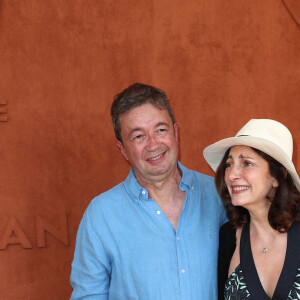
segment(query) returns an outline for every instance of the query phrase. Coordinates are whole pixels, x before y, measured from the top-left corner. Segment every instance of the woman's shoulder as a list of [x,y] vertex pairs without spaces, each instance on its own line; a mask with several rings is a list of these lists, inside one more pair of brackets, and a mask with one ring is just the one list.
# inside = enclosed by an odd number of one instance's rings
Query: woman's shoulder
[[236,230],[234,226],[227,222],[220,228],[219,239],[219,245],[218,268],[218,299],[224,299],[223,294],[224,296],[224,289],[226,281],[228,277],[228,272],[230,264],[236,245]]
[[233,225],[228,222],[227,222],[220,228],[219,239],[219,259],[222,258],[230,261],[235,249],[236,245],[236,229]]
[[219,236],[220,236],[220,240],[225,240],[229,238],[234,239],[235,239],[236,233],[236,229],[231,223],[227,222],[221,226]]

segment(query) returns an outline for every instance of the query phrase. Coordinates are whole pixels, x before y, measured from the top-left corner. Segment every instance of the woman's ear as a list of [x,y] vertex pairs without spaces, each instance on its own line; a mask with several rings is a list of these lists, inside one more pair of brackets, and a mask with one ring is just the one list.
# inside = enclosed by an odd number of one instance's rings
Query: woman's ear
[[275,189],[276,188],[279,186],[278,180],[276,180],[275,177],[272,185]]
[[283,167],[281,168],[283,169],[281,169],[284,176],[284,178],[286,178],[288,173],[286,169]]

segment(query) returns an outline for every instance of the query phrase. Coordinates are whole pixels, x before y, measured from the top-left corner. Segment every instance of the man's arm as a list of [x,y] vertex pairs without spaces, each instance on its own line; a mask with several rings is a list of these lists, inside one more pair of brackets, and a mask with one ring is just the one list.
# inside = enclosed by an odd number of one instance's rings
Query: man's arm
[[89,212],[93,209],[90,206],[85,213],[79,227],[76,240],[76,244],[73,263],[72,261],[71,283],[73,290],[70,300],[82,300],[80,299],[90,300],[94,299],[101,300],[107,300],[108,298],[110,271],[110,263],[102,243],[99,238],[99,232],[96,231],[100,229],[96,221],[94,222],[93,214]]

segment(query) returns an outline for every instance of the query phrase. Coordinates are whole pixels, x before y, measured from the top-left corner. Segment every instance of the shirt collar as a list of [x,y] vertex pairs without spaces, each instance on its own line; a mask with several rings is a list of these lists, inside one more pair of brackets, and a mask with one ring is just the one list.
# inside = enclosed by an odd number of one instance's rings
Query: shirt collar
[[[134,171],[132,167],[131,169],[125,181],[124,180],[124,185],[126,190],[132,199],[137,203],[141,200],[147,200],[148,198],[148,191],[138,183],[137,179],[136,179]],[[178,161],[178,166],[182,173],[182,177],[179,186],[179,188],[183,191],[190,190],[188,189],[194,190],[194,179],[193,175],[191,171],[185,167]]]
[[178,166],[182,173],[182,177],[180,182],[179,187],[182,191],[185,191],[189,189],[193,190],[194,188],[194,177],[192,171],[183,166],[180,162],[178,162]]

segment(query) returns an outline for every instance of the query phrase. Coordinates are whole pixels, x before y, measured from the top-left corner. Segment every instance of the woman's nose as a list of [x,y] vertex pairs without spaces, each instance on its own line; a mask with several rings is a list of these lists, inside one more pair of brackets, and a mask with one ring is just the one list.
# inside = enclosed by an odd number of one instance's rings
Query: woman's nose
[[241,169],[240,167],[235,165],[236,166],[232,166],[232,167],[227,169],[226,172],[227,170],[227,175],[230,180],[233,181],[240,178],[241,176]]

